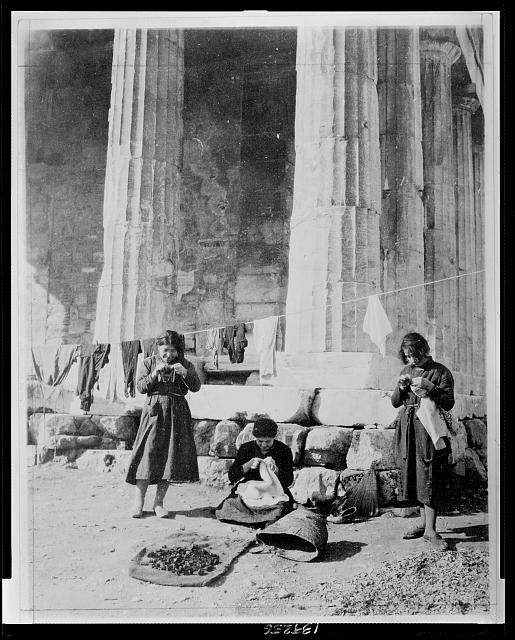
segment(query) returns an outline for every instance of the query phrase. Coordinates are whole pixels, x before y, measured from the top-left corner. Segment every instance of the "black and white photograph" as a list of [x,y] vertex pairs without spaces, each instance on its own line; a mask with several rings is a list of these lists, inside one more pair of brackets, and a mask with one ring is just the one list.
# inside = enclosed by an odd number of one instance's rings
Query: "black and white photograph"
[[261,623],[264,635],[316,635],[321,623],[412,622],[503,624],[505,611],[500,488],[500,73],[500,12],[278,12],[12,11],[11,305],[12,577],[4,582],[4,624],[184,623]]

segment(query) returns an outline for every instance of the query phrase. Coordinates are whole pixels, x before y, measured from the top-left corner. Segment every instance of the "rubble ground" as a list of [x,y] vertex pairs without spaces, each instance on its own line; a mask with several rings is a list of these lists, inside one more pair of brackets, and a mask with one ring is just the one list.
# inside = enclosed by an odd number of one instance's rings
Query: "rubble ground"
[[[210,509],[219,504],[227,492],[197,483],[170,487],[164,506],[173,512],[170,519],[156,518],[151,511],[154,488],[149,489],[143,519],[133,519],[128,516],[133,487],[125,483],[122,474],[66,468],[54,462],[29,468],[29,510],[33,519],[29,532],[29,557],[33,571],[29,580],[34,622],[170,621],[200,619],[242,619],[268,621],[272,619],[311,620],[325,615],[337,622],[339,616],[376,615],[382,612],[374,603],[388,602],[384,613],[427,614],[454,614],[462,618],[485,613],[487,607],[488,514],[470,504],[463,511],[447,510],[439,520],[439,529],[451,548],[444,557],[436,556],[422,539],[402,540],[402,533],[414,523],[410,518],[395,517],[390,511],[381,516],[340,525],[328,524],[328,543],[323,557],[318,561],[307,563],[291,561],[280,557],[268,548],[252,547],[237,558],[227,573],[210,586],[198,587],[161,586],[132,579],[128,574],[129,561],[143,546],[163,540],[177,530],[192,530],[207,535],[234,535],[244,529],[216,522]],[[413,596],[418,576],[429,587],[419,596]]]

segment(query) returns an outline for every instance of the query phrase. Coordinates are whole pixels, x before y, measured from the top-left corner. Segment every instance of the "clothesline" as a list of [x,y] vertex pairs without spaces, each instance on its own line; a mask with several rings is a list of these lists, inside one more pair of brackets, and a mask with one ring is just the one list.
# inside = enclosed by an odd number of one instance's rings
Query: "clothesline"
[[[383,292],[377,292],[361,297],[344,300],[337,304],[345,304],[367,300],[375,296],[384,296],[423,286],[427,286],[467,276],[480,274],[485,272],[485,269],[475,271],[426,282],[421,283]],[[320,307],[313,307],[285,314],[281,314],[269,316],[263,319],[270,317],[284,318],[318,310],[331,308],[336,305],[328,304]],[[222,329],[227,325],[219,327],[215,327],[187,332],[180,332],[184,335],[190,335],[213,330]],[[246,324],[250,324],[259,320],[246,321]],[[351,284],[367,284],[365,283],[348,283]]]
[[[384,296],[398,293],[415,288],[424,287],[464,277],[484,273],[486,269],[476,270],[476,271],[459,274],[427,282],[419,283],[387,291],[373,293],[368,295],[341,301],[339,304],[345,304],[354,303],[366,300],[374,296]],[[297,311],[287,313],[268,316],[264,318],[245,321],[245,324],[252,324],[261,320],[265,320],[271,317],[284,318],[305,313],[316,311],[324,308],[329,309],[336,305],[332,304],[327,304],[320,307],[313,307]],[[197,329],[193,331],[179,332],[183,335],[194,335],[211,331],[225,329],[226,324],[220,326],[201,329]],[[351,283],[354,284],[359,284],[362,286],[366,283]]]

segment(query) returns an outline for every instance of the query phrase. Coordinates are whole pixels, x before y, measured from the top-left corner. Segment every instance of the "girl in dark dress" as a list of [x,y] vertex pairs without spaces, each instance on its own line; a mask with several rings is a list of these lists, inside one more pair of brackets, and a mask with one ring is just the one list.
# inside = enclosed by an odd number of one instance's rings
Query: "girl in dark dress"
[[454,405],[454,382],[451,372],[443,365],[434,361],[429,354],[430,350],[427,341],[419,333],[409,333],[403,338],[399,352],[399,357],[406,366],[402,370],[397,385],[391,397],[393,407],[402,407],[397,421],[395,437],[396,452],[401,473],[401,485],[399,495],[399,500],[415,505],[420,503],[420,523],[411,528],[403,537],[409,539],[422,537],[437,549],[443,550],[447,548],[446,542],[436,531],[436,523],[438,500],[446,489],[446,476],[448,456],[451,451],[448,436],[441,437],[440,449],[435,447],[431,438],[416,414],[421,397],[428,397],[434,401],[437,406],[446,411],[450,411]]
[[154,505],[154,513],[160,517],[168,517],[168,512],[162,504],[170,483],[194,482],[199,480],[196,450],[193,435],[191,415],[185,396],[190,391],[196,392],[202,387],[193,364],[184,358],[183,343],[179,334],[174,331],[166,331],[156,339],[158,354],[144,359],[137,376],[137,388],[140,393],[147,394],[141,417],[140,424],[134,444],[126,481],[136,487],[135,502],[131,513],[132,517],[138,518],[142,516],[145,496],[149,484],[157,484]]

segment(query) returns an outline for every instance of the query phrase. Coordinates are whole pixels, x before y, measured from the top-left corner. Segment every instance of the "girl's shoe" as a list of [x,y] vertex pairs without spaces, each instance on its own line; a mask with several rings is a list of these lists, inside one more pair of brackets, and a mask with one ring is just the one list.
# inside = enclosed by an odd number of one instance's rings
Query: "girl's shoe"
[[154,506],[154,511],[157,517],[163,518],[167,518],[169,516],[169,512],[164,507],[160,506]]
[[134,506],[130,512],[130,516],[134,518],[141,518],[143,514],[143,510],[142,508],[138,506]]
[[424,536],[425,527],[417,525],[408,530],[403,536],[403,539],[413,539],[420,538]]

